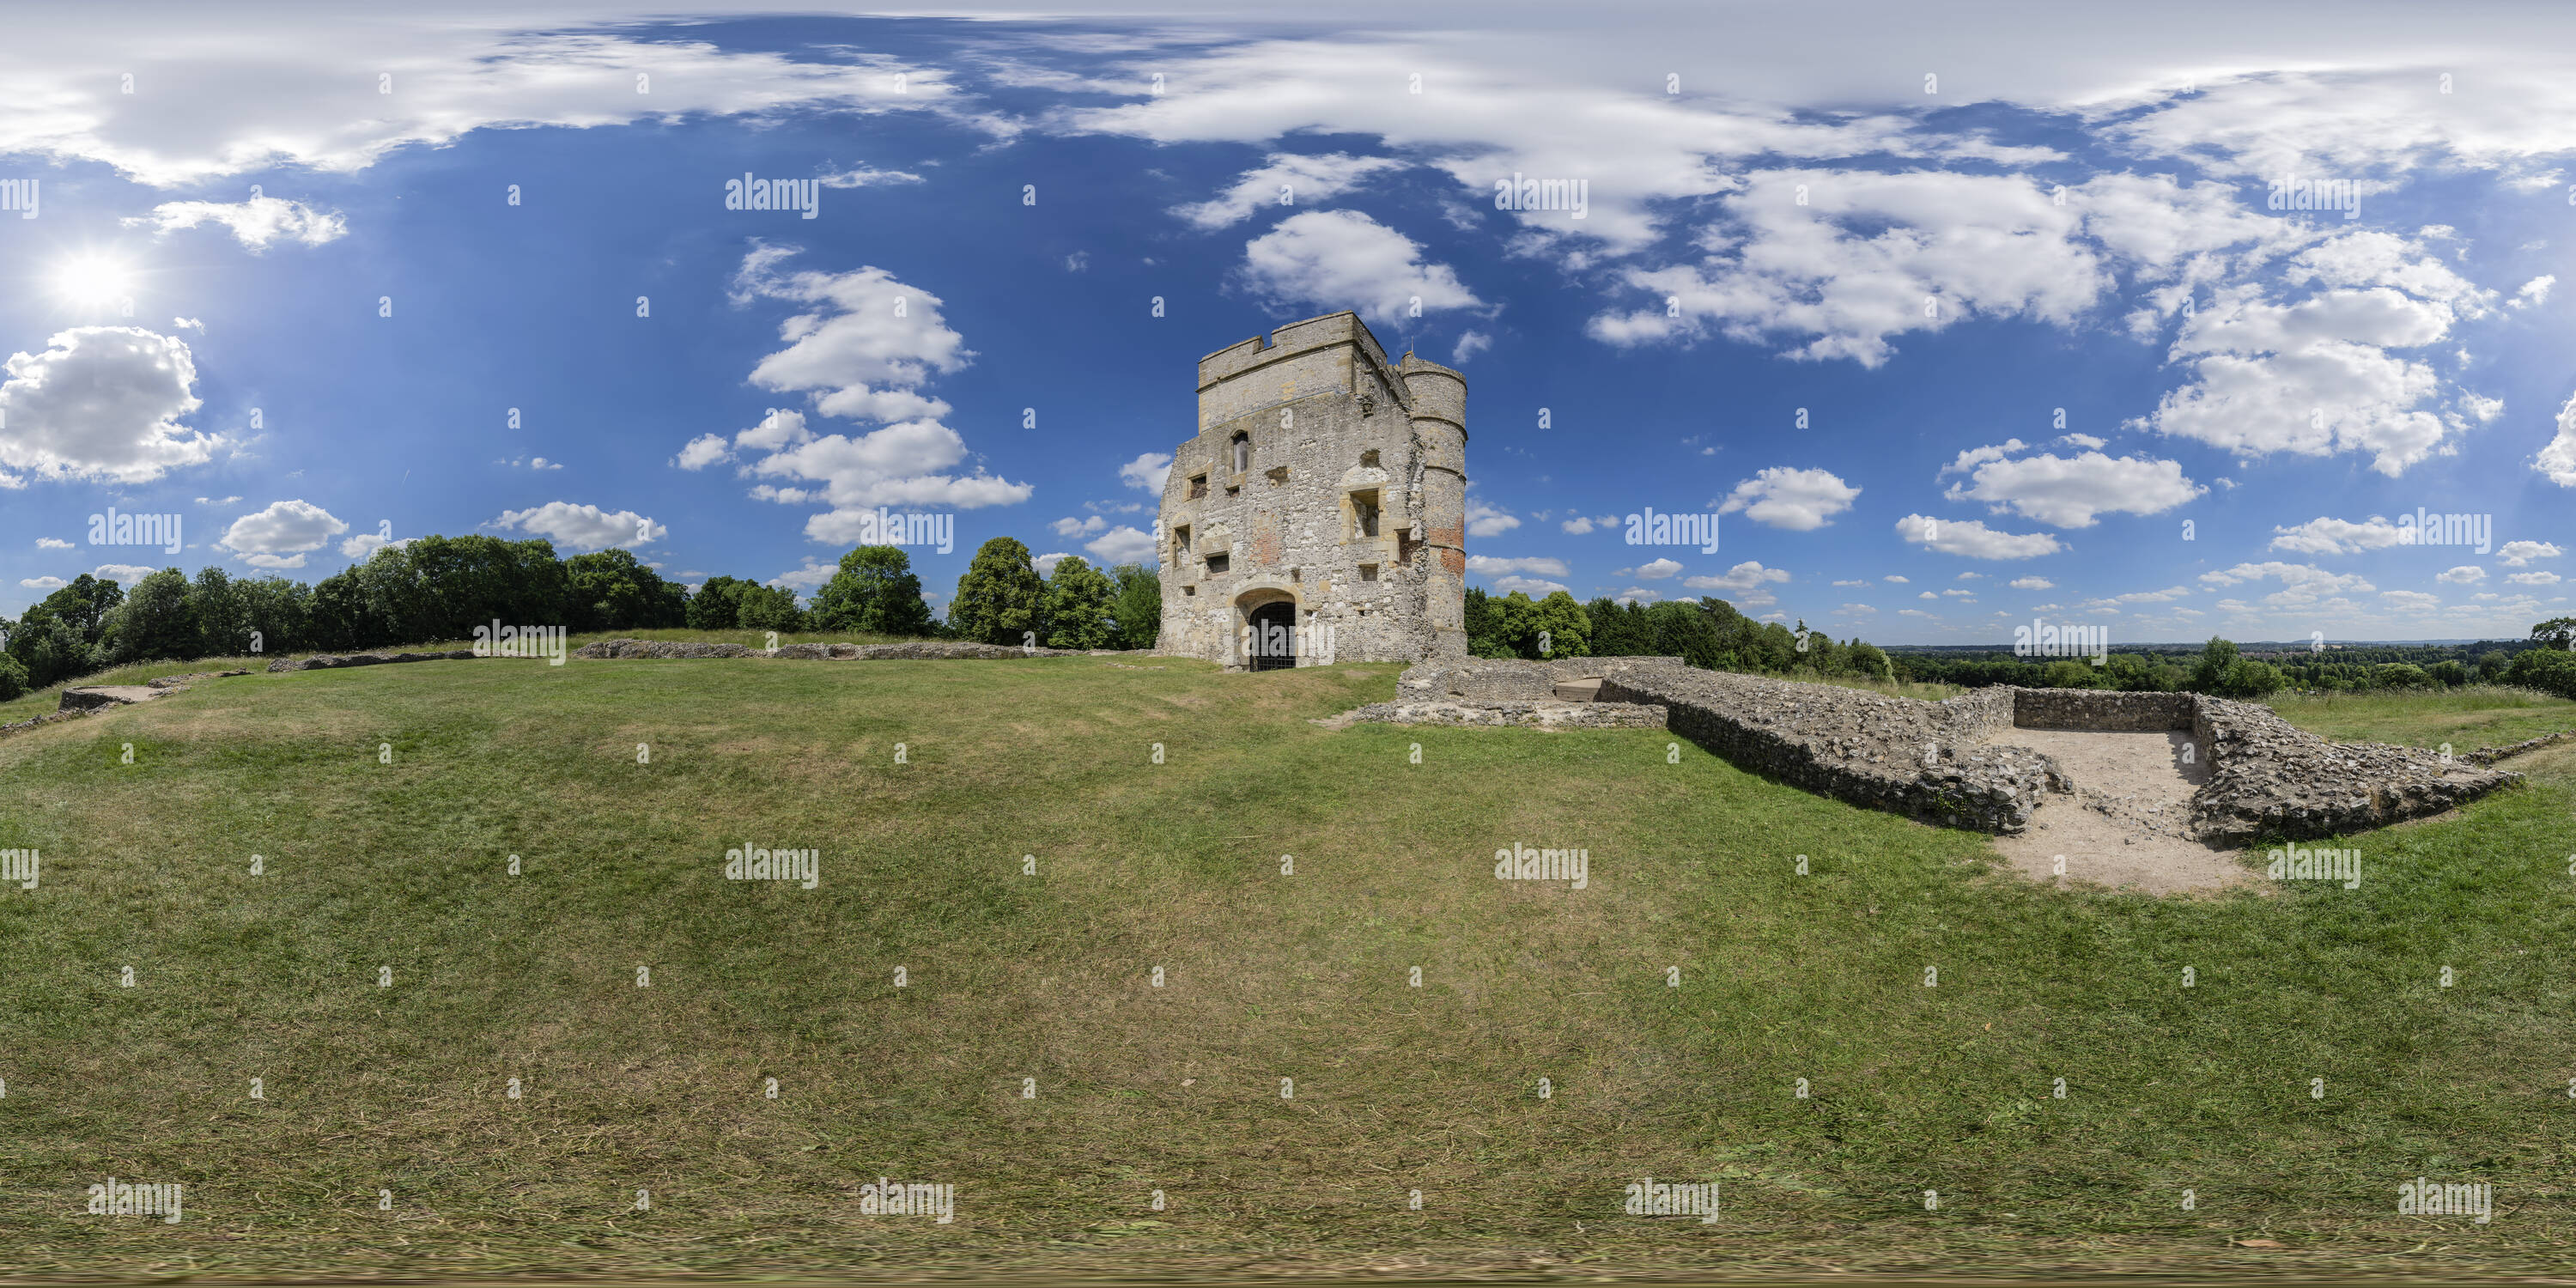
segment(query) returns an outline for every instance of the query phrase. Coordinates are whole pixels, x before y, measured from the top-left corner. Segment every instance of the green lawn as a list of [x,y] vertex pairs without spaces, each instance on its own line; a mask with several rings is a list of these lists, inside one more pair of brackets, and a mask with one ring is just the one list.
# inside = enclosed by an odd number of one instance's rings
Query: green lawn
[[[0,741],[0,847],[42,850],[39,890],[0,889],[0,1273],[447,1275],[1119,1270],[1714,1271],[2562,1271],[2570,1253],[2576,1016],[2576,751],[2509,761],[2532,780],[2447,818],[2362,836],[2363,884],[2174,900],[2050,891],[1999,872],[1984,839],[1851,808],[1751,776],[1659,732],[1321,728],[1309,721],[1393,693],[1393,665],[1227,675],[1185,660],[1072,658],[993,662],[469,661],[246,677]],[[107,1177],[186,1184],[185,1222],[81,1216],[83,1187]],[[2396,1186],[2418,1175],[2495,1184],[2495,1224],[2396,1215]],[[1640,1179],[1724,1182],[1719,1222],[1622,1216],[1622,1186]],[[957,1185],[956,1223],[858,1215],[858,1187],[879,1177]],[[1589,850],[1590,888],[1495,879],[1492,852],[1514,844]],[[721,879],[727,848],[818,848],[820,888]]]

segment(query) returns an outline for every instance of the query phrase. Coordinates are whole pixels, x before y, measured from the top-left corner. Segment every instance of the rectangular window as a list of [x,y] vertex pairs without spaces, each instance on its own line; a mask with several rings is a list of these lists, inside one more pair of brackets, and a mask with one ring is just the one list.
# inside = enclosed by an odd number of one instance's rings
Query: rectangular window
[[1190,550],[1190,528],[1185,525],[1174,527],[1173,532],[1176,551],[1182,554],[1187,554]]
[[1230,556],[1225,553],[1215,553],[1207,556],[1205,562],[1206,571],[1212,575],[1219,575],[1227,572],[1230,564]]
[[1353,538],[1376,538],[1379,534],[1379,492],[1373,490],[1351,493]]
[[1201,499],[1207,495],[1207,475],[1201,474],[1190,477],[1188,499]]
[[1378,580],[1379,566],[1375,564],[1361,564],[1358,569],[1361,582],[1374,582]]

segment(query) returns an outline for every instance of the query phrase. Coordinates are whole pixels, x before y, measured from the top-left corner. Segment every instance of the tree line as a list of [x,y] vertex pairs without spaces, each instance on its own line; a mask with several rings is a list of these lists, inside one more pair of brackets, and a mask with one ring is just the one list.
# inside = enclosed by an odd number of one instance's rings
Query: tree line
[[237,578],[210,566],[191,579],[174,567],[151,573],[131,587],[84,573],[11,621],[0,619],[0,701],[111,667],[146,661],[357,650],[467,639],[478,624],[560,626],[575,634],[661,628],[851,633],[1079,648],[1150,648],[1160,626],[1160,584],[1154,572],[1132,563],[1104,571],[1068,555],[1041,578],[1025,544],[1007,537],[985,542],[960,582],[947,622],[934,619],[906,553],[892,546],[861,546],[844,555],[831,578],[803,605],[792,590],[728,576],[713,577],[693,591],[619,549],[559,558],[548,540],[434,535],[379,549],[369,559],[311,585],[276,576]]

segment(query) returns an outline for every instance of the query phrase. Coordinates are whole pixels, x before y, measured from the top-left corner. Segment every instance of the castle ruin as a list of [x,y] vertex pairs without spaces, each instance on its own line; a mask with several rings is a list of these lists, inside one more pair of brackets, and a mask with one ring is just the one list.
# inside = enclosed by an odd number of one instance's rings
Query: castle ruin
[[1396,365],[1357,316],[1347,311],[1296,322],[1208,355],[1198,363],[1198,434],[1177,446],[1160,507],[1158,530],[1164,608],[1156,653],[1212,660],[1230,669],[1262,670],[1346,661],[1417,661],[1464,656],[1465,381],[1458,372],[1408,354]]

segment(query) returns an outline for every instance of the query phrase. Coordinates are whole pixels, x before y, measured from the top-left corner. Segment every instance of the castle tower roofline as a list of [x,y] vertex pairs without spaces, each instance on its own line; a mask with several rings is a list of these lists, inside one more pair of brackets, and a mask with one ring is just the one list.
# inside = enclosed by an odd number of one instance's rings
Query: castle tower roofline
[[1378,373],[1380,381],[1401,401],[1410,402],[1406,386],[1378,340],[1354,311],[1345,310],[1284,324],[1265,336],[1259,335],[1203,356],[1198,365],[1198,390],[1202,393],[1221,383],[1319,349],[1345,344],[1353,346]]

